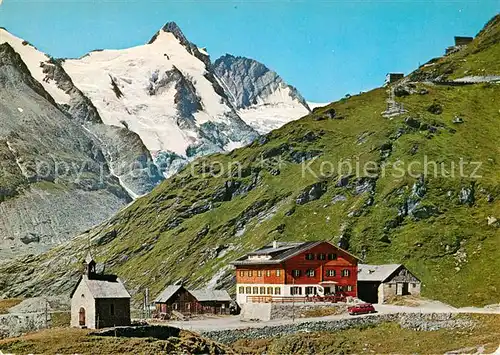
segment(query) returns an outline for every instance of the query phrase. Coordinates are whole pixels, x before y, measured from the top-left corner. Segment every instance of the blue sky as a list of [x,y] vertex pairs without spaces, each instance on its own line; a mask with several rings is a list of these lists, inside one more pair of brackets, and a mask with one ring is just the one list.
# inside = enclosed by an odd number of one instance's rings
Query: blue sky
[[332,101],[350,93],[354,93],[382,85],[386,72],[393,71],[408,72],[435,56],[440,56],[448,45],[452,44],[454,35],[475,35],[491,17],[500,11],[500,0],[419,0],[350,0],[318,0],[296,1],[270,0],[234,1],[228,0],[192,1],[58,0],[54,1],[36,0],[4,0],[0,7],[0,25],[15,34],[26,39],[42,50],[56,57],[78,57],[93,49],[104,48],[123,48],[144,43],[166,22],[175,20],[191,41],[208,49],[213,60],[225,53],[255,58],[275,70],[288,82],[298,88],[309,101],[324,102]]

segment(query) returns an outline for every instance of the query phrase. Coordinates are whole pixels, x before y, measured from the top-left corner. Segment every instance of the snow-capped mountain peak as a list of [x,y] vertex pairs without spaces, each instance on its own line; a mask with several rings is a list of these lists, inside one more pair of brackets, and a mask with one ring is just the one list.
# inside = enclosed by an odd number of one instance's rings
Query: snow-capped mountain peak
[[4,28],[0,28],[0,44],[7,43],[20,55],[28,68],[32,76],[38,81],[57,103],[66,104],[70,101],[70,96],[62,89],[58,87],[56,82],[48,77],[46,71],[46,67],[51,65],[49,56],[39,50],[28,42],[10,33]]
[[233,106],[237,108],[242,119],[261,133],[266,133],[273,129],[279,128],[284,124],[308,114],[310,109],[306,101],[295,88],[285,83],[279,75],[262,64],[252,59],[226,54],[217,60],[213,65],[216,75],[220,78]]
[[207,63],[208,56],[202,54],[195,45],[188,41],[175,23],[168,23],[153,38],[148,44],[121,50],[106,50],[90,53],[86,56],[75,60],[66,60],[62,65],[74,82],[95,104],[104,123],[117,126],[125,126],[139,134],[147,147],[155,156],[174,155],[182,160],[205,154],[224,151],[228,146],[235,147],[244,145],[252,141],[257,135],[253,129],[242,121],[238,114],[229,103]]
[[178,25],[174,22],[167,22],[162,28],[162,29],[155,34],[147,44],[152,44],[164,33],[170,33],[178,40],[180,44],[184,46],[187,51],[200,60],[204,63],[207,67],[210,66],[210,59],[208,53],[204,50],[198,47],[187,39],[182,31]]

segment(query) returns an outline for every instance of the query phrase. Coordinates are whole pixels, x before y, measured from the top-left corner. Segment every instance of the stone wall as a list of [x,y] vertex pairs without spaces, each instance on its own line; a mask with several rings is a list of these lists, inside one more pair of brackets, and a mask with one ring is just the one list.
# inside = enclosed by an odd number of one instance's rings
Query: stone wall
[[[391,297],[396,296],[397,290],[397,283],[392,282],[390,283],[385,283],[380,285],[378,291],[378,296],[379,302],[384,303]],[[421,288],[421,283],[419,282],[413,283],[411,281],[408,285],[408,294],[415,296],[420,296]]]
[[243,320],[254,321],[252,320],[268,321],[271,319],[272,307],[272,303],[244,303],[241,310],[240,317]]
[[338,308],[338,314],[343,313],[347,313],[348,304],[342,303],[297,303],[293,304],[289,303],[282,303],[284,304],[276,303],[272,304],[271,311],[270,319],[283,319],[304,318],[307,312],[317,310],[329,308]]
[[285,319],[304,318],[307,311],[311,311],[328,308],[337,307],[339,308],[338,314],[347,312],[347,305],[344,303],[327,303],[323,302],[313,303],[297,303],[247,303],[243,304],[240,316],[242,320],[250,321],[251,320],[255,320],[266,321],[278,319]]
[[171,337],[178,337],[181,330],[178,328],[167,326],[160,326],[148,325],[146,326],[137,326],[119,327],[109,328],[104,330],[91,333],[91,335],[111,337],[118,337],[141,338],[153,338],[163,340],[167,340]]
[[50,325],[51,318],[50,313],[46,316],[46,313],[28,313],[24,314],[10,314],[0,315],[0,339],[4,338],[13,337],[19,336],[26,333],[40,330],[45,329],[47,325]]
[[461,316],[455,314],[445,313],[427,314],[417,313],[396,313],[394,314],[372,315],[361,317],[355,317],[335,320],[311,322],[300,322],[276,326],[270,326],[259,328],[236,329],[219,331],[201,332],[203,336],[225,344],[230,344],[241,339],[260,339],[280,337],[300,332],[333,332],[353,328],[364,328],[377,325],[386,322],[398,322],[402,327],[419,331],[427,331],[443,329],[464,328],[468,328],[474,326],[474,322]]

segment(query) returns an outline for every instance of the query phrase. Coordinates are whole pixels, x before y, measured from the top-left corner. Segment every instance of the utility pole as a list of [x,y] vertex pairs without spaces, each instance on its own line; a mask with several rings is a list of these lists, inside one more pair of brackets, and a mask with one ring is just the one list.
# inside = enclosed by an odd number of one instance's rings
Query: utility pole
[[141,318],[146,319],[146,297],[144,292],[143,297],[143,309],[142,311],[143,317]]
[[146,315],[147,319],[150,319],[151,317],[150,313],[149,298],[149,288],[146,288],[145,293],[145,301]]
[[49,299],[45,298],[45,327],[47,330],[48,326],[48,300]]
[[[295,320],[295,294],[293,294],[292,295],[292,320],[293,324]],[[295,285],[295,277],[293,275],[293,269],[292,272],[292,290],[294,290],[294,293],[296,292]]]

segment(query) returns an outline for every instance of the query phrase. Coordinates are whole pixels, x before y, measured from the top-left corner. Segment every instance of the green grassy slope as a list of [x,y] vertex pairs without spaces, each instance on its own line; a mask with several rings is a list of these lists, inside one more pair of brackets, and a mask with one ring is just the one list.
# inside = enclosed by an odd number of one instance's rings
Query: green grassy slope
[[[392,119],[384,118],[381,114],[387,107],[388,88],[381,88],[336,102],[272,133],[249,146],[226,155],[217,155],[199,160],[120,213],[108,222],[68,244],[39,257],[32,257],[0,267],[0,289],[10,296],[70,291],[90,239],[97,258],[119,274],[133,292],[139,293],[148,286],[154,295],[167,284],[181,280],[192,286],[200,286],[210,281],[222,287],[232,287],[232,273],[227,264],[249,250],[274,240],[330,240],[343,246],[370,263],[404,263],[422,279],[424,296],[459,305],[482,305],[500,302],[500,230],[497,223],[488,224],[487,217],[500,218],[500,147],[500,85],[440,86],[418,82],[402,85],[414,93],[396,99],[408,112]],[[500,33],[498,18],[476,39],[471,48],[482,47],[479,52],[464,51],[439,60],[455,64],[454,74],[463,70],[463,58],[482,58],[481,64],[489,73],[499,75],[499,41],[490,41]],[[428,175],[421,166],[424,159],[444,165],[448,176],[452,163],[456,164],[453,177]],[[370,168],[347,179],[346,160],[354,166],[372,162]],[[459,164],[461,160],[481,163],[477,179],[470,176],[476,166],[466,165],[461,178]],[[412,176],[400,174],[397,168],[415,162]],[[296,200],[312,189],[310,202]],[[412,77],[419,78],[427,67],[419,69]],[[343,172],[336,168],[343,161]],[[453,123],[459,117],[464,123]]]

